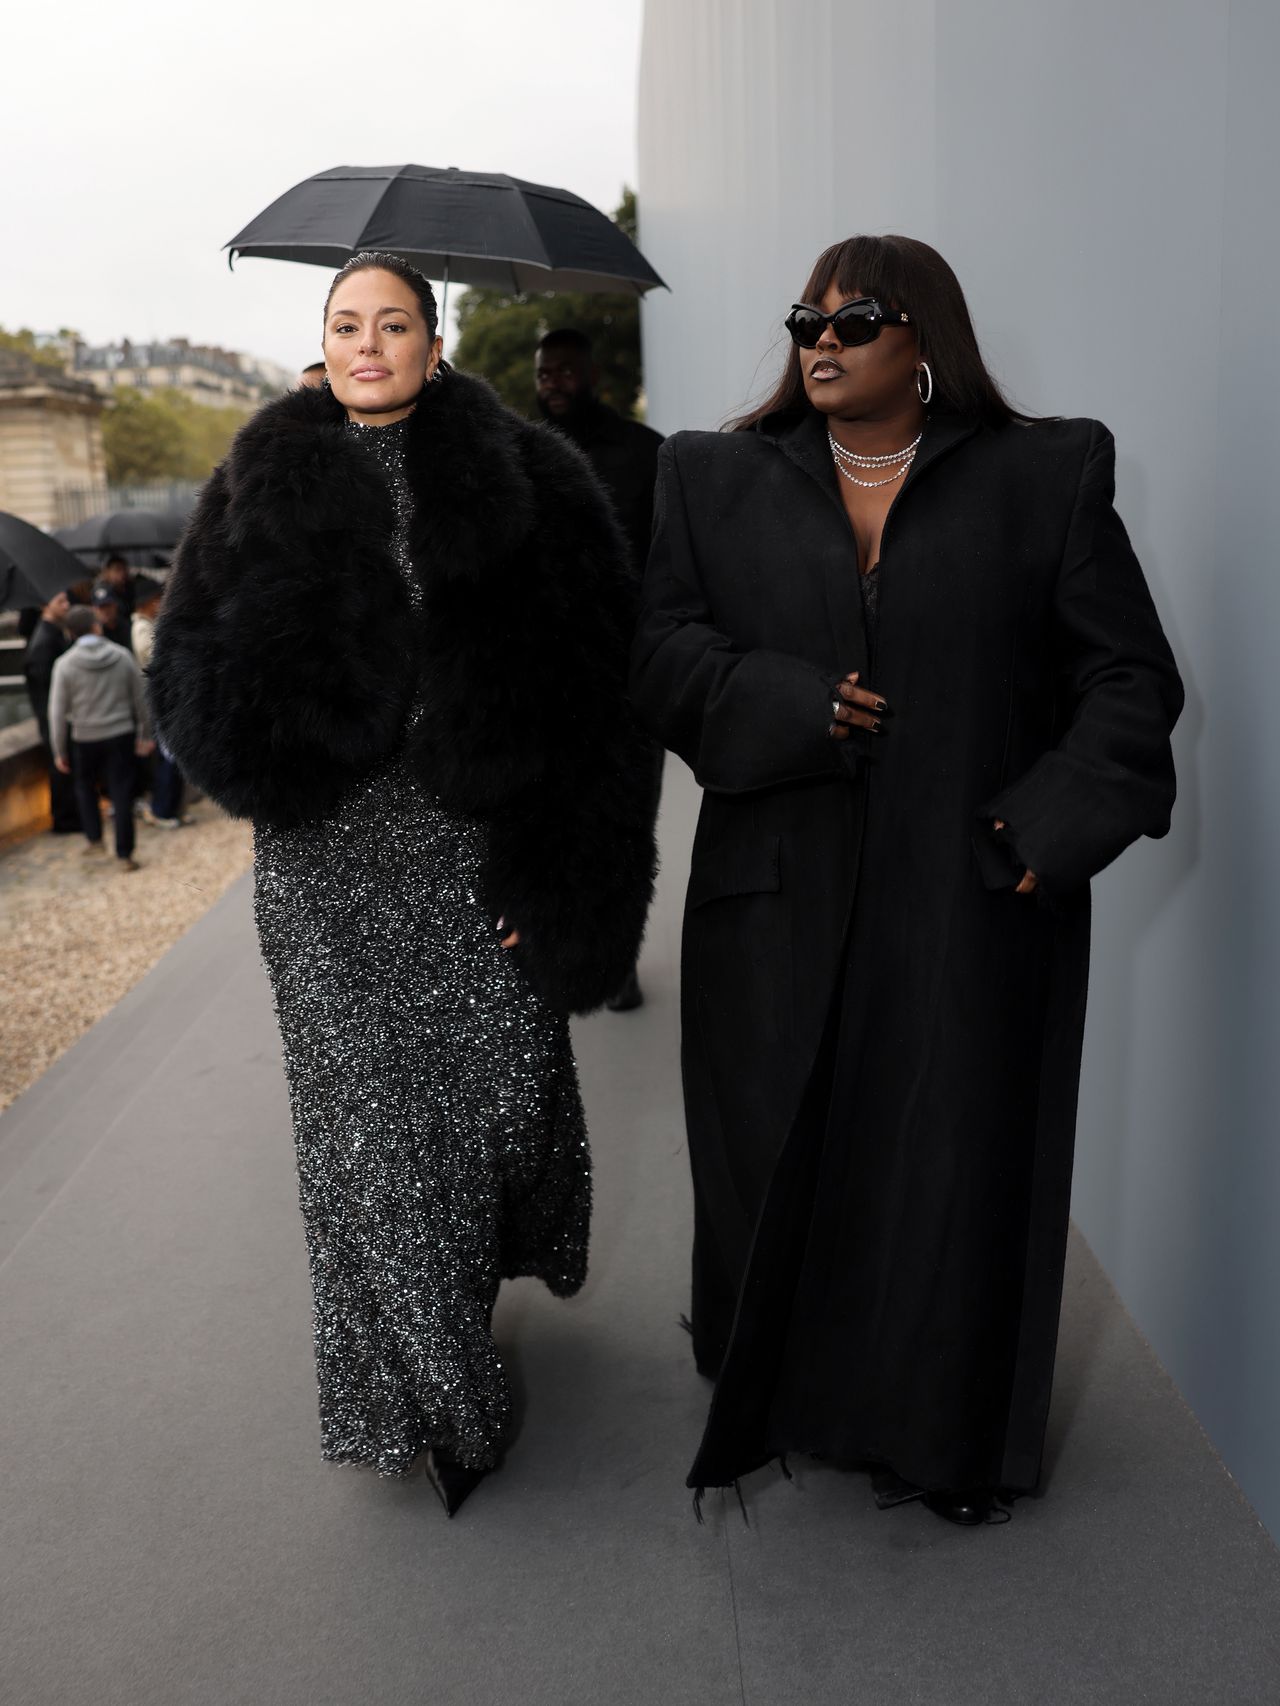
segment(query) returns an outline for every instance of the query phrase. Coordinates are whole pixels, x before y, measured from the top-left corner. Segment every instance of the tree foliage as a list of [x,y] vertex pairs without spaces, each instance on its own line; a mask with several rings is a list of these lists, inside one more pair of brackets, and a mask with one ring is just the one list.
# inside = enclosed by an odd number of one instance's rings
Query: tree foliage
[[147,392],[121,386],[112,395],[111,404],[102,420],[108,482],[117,485],[171,479],[203,480],[226,453],[233,435],[250,412],[237,407],[214,407],[196,402],[178,391]]
[[[537,414],[533,373],[535,347],[546,332],[574,327],[591,338],[600,375],[598,396],[626,416],[633,413],[642,388],[639,299],[634,293],[602,294],[547,292],[524,295],[499,290],[469,288],[459,297],[457,343],[445,355],[459,367],[487,378],[508,406],[531,418]],[[634,241],[636,234],[636,200],[634,192],[626,188],[614,220]]]
[[23,327],[12,333],[0,327],[0,349],[12,350],[28,356],[40,365],[62,371],[65,365],[65,356],[55,348],[38,346],[35,333],[29,328]]

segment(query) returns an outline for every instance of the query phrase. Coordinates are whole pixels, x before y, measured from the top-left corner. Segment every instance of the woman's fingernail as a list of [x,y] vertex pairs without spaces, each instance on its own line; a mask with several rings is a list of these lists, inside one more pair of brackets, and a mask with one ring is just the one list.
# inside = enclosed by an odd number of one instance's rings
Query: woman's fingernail
[[500,933],[503,929],[505,924],[505,918],[500,916],[495,927]]
[[888,708],[887,702],[882,699],[878,699],[875,703],[875,709],[880,712],[887,712]]

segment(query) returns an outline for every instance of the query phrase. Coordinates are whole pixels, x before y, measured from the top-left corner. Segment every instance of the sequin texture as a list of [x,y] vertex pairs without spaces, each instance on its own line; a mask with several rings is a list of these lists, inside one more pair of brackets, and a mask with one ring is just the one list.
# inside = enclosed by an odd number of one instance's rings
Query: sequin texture
[[[591,1190],[589,1151],[566,1018],[546,1007],[526,983],[478,898],[487,838],[484,823],[444,811],[397,755],[354,784],[325,819],[289,830],[255,827],[255,911],[283,1044],[311,1275],[323,1455],[333,1461],[372,1465],[385,1474],[407,1474],[420,1450],[433,1445],[474,1468],[496,1463],[510,1422],[510,1391],[489,1328],[501,1278],[539,1276],[556,1295],[571,1295],[585,1278]],[[397,509],[397,556],[416,603],[422,597],[409,563],[410,492],[404,473],[407,422],[356,430],[391,482]]]

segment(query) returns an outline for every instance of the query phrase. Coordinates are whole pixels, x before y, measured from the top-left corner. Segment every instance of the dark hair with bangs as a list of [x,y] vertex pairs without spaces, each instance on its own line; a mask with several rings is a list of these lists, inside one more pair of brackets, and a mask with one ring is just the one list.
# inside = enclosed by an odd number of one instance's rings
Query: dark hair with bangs
[[[898,235],[874,236],[861,235],[832,245],[819,256],[798,300],[817,305],[833,283],[849,300],[859,294],[876,297],[887,305],[910,313],[916,326],[921,358],[930,365],[934,386],[930,409],[974,418],[993,426],[1035,419],[1014,409],[984,364],[965,297],[954,272],[938,252],[923,242]],[[760,405],[728,423],[728,431],[750,430],[771,413],[799,414],[809,407],[798,348],[792,343],[782,375],[773,391]]]

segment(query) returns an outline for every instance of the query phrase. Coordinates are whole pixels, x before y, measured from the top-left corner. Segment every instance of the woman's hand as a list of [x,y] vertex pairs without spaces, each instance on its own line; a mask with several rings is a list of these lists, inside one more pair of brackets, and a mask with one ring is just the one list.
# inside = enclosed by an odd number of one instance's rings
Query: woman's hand
[[[1024,873],[1016,888],[1015,893],[1020,894],[1028,894],[1034,891],[1038,885],[1038,877],[1028,869]],[[1007,827],[1004,820],[994,820],[994,828],[998,833]]]
[[887,702],[876,692],[858,686],[860,672],[852,672],[840,681],[836,690],[837,697],[832,700],[833,720],[827,733],[834,739],[847,739],[854,727],[865,729],[874,734],[882,734],[886,732],[882,726],[883,719],[891,714]]
[[[513,930],[501,939],[500,945],[505,949],[511,949],[518,945],[521,940],[519,930]],[[496,928],[500,932],[505,928],[505,918],[500,918],[497,922]]]

